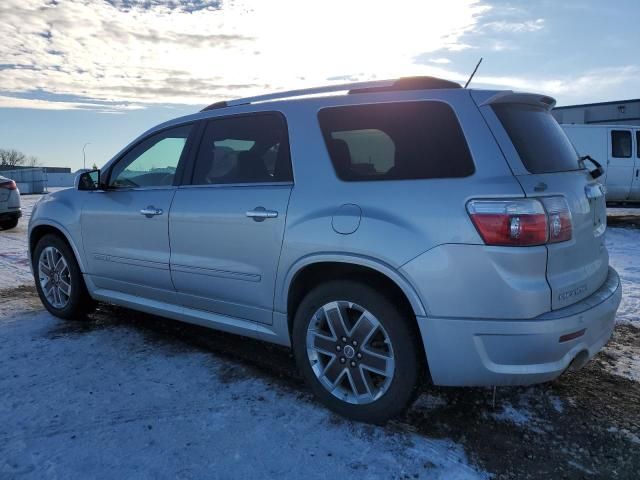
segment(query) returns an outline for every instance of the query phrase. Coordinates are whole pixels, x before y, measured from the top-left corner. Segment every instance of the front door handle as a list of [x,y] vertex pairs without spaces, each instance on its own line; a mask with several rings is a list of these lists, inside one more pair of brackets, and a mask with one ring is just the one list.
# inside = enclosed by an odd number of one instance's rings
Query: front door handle
[[152,218],[154,216],[163,214],[163,210],[161,209],[156,208],[152,206],[147,207],[140,210],[140,213],[148,218]]
[[247,217],[259,222],[263,221],[268,218],[278,218],[278,212],[274,210],[267,210],[263,207],[257,207],[252,210],[246,212]]

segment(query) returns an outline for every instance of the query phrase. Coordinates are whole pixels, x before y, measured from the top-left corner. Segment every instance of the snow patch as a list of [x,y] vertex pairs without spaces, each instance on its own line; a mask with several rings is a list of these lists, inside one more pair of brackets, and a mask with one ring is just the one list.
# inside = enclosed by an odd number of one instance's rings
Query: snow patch
[[91,327],[90,323],[77,328],[41,312],[0,317],[0,350],[3,354],[0,390],[0,477],[61,478],[84,478],[99,475],[105,478],[304,478],[308,479],[362,477],[381,479],[412,477],[465,480],[489,477],[469,465],[461,446],[453,441],[427,438],[409,431],[353,423],[337,417],[311,399],[311,395],[282,385],[239,364],[233,364],[234,376],[227,375],[230,360],[185,346],[179,342],[166,342],[152,334],[124,325]]
[[529,424],[531,420],[532,416],[529,410],[523,407],[516,407],[511,404],[507,402],[503,404],[503,408],[501,412],[494,412],[490,415],[497,420],[502,421],[507,421],[515,424],[519,426],[523,426]]
[[606,244],[610,257],[610,263],[617,271],[620,276],[623,290],[623,297],[615,320],[620,323],[628,323],[640,327],[640,229],[626,228],[608,228],[606,234]]
[[612,366],[607,362],[604,363],[605,367],[614,374],[627,378],[633,381],[640,382],[640,350],[636,347],[616,343],[607,345],[604,350],[607,354],[614,362]]
[[441,397],[429,394],[423,394],[414,402],[413,407],[414,408],[426,410],[433,410],[447,405],[447,400]]
[[563,413],[564,409],[564,407],[561,399],[558,397],[554,395],[549,395],[549,400],[551,404],[555,411],[559,413]]
[[624,428],[620,429],[616,427],[610,427],[606,430],[611,433],[617,433],[621,435],[629,440],[633,443],[638,444],[640,445],[640,437]]

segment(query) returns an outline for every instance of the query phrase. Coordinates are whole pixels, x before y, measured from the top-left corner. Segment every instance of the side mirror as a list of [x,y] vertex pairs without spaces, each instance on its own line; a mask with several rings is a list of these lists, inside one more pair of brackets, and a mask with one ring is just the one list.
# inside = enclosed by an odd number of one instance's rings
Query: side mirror
[[97,190],[101,188],[100,179],[100,170],[92,170],[79,174],[76,178],[76,188],[81,191],[86,191]]

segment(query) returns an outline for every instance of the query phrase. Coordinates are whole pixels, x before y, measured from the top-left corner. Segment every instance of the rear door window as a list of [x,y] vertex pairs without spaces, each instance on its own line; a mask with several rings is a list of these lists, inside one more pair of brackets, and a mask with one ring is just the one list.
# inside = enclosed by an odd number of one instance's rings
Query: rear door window
[[196,185],[217,184],[241,184],[283,182],[292,182],[292,175],[287,130],[284,118],[280,113],[265,113],[263,114],[242,115],[211,120],[207,123],[197,155],[192,184]]
[[579,169],[578,156],[575,149],[561,127],[548,110],[542,107],[524,104],[505,103],[493,105],[493,109],[512,142],[525,168],[532,174],[540,174],[575,170]]
[[629,158],[633,155],[631,153],[632,149],[632,139],[630,131],[622,130],[611,130],[611,153],[612,157],[617,158]]
[[452,108],[443,102],[424,101],[335,107],[322,109],[318,115],[321,128],[331,161],[339,178],[346,181],[394,180],[465,177],[474,173],[474,165],[463,133]]

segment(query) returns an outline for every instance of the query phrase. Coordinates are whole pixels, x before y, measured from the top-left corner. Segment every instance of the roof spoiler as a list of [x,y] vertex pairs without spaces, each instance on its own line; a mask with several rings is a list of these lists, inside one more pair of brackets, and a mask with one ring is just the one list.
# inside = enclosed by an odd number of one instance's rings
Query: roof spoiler
[[498,93],[483,101],[479,106],[508,103],[515,104],[522,104],[535,106],[545,108],[546,110],[550,110],[555,106],[556,102],[554,98],[540,94],[522,93],[510,91],[504,91]]

